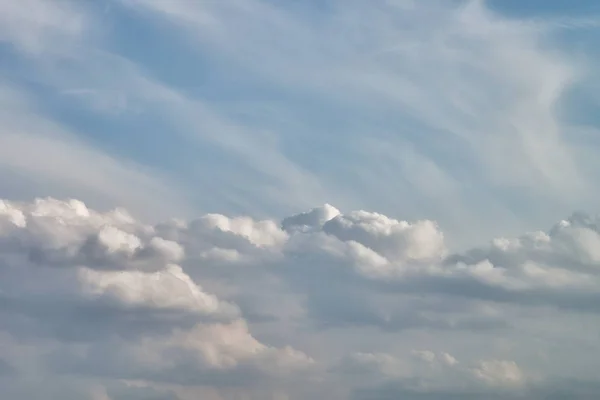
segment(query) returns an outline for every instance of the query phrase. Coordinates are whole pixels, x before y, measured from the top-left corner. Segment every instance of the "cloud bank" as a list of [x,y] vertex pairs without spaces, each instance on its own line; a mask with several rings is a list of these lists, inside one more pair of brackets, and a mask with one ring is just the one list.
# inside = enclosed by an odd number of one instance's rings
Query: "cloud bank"
[[446,247],[446,237],[433,220],[402,221],[369,211],[343,212],[328,204],[278,221],[210,214],[190,221],[172,220],[150,225],[133,218],[123,209],[101,212],[88,208],[82,201],[45,198],[29,202],[0,201],[0,310],[2,391],[13,397],[40,398],[50,387],[66,398],[114,399],[153,396],[178,399],[211,398],[303,398],[310,396],[365,399],[410,398],[516,398],[524,395],[539,399],[556,389],[555,382],[566,382],[562,392],[575,399],[588,393],[574,381],[594,385],[593,369],[600,351],[592,329],[598,324],[600,218],[576,213],[545,231],[531,232],[516,238],[496,238],[489,245],[454,254]]

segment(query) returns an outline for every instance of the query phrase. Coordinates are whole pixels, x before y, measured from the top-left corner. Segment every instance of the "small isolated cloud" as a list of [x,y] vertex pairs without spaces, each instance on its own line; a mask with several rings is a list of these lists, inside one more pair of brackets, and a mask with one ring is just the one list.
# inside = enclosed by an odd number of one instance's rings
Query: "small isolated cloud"
[[492,385],[520,385],[524,383],[525,378],[523,373],[517,364],[513,361],[495,360],[489,361],[481,361],[477,367],[472,370],[475,376]]

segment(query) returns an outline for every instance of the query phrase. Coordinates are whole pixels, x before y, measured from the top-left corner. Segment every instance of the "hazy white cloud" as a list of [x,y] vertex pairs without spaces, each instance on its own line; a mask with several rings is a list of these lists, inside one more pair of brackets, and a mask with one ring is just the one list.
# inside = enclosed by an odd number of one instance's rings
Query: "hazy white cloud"
[[491,361],[482,361],[473,371],[475,375],[490,384],[497,385],[519,385],[523,383],[524,377],[522,372],[516,363],[511,361],[503,361],[493,360]]
[[[419,350],[401,357],[383,353],[356,353],[343,360],[341,371],[359,376],[377,377],[379,388],[387,388],[389,395],[405,396],[412,399],[421,396],[438,396],[442,398],[453,398],[453,396],[468,396],[479,395],[494,396],[494,391],[500,393],[513,390],[526,384],[526,376],[514,361],[490,360],[483,360],[475,362],[471,365],[464,365],[451,355],[445,352],[437,353],[427,350]],[[377,389],[372,389],[373,398],[378,398]],[[363,397],[359,394],[359,398],[369,398],[366,389]]]
[[49,196],[82,198],[96,207],[107,208],[124,206],[134,210],[138,215],[149,218],[166,218],[172,216],[174,211],[188,216],[193,208],[188,201],[178,194],[177,184],[170,181],[168,176],[154,169],[106,153],[81,138],[67,128],[39,113],[32,96],[13,86],[0,81],[0,102],[3,106],[0,115],[0,183],[2,183],[4,196],[15,200]]
[[70,4],[64,3],[60,5],[52,4],[37,0],[27,0],[19,4],[11,3],[3,3],[0,7],[0,41],[12,44],[19,50],[35,56],[40,56],[47,52],[58,52],[82,38],[89,27],[90,22],[84,13],[80,12]]
[[[181,188],[182,182],[205,188],[215,194],[212,198],[192,193],[197,203],[193,207],[180,201],[178,207],[186,217],[190,210],[233,208],[265,213],[275,207],[287,211],[296,207],[306,207],[324,200],[328,191],[312,173],[288,159],[267,129],[246,126],[203,99],[192,96],[158,80],[144,67],[110,49],[110,27],[102,21],[116,5],[111,2],[88,4],[66,2],[50,6],[45,1],[29,0],[26,6],[5,5],[3,17],[7,22],[0,33],[0,39],[10,45],[19,57],[23,57],[34,72],[28,75],[31,82],[48,89],[61,101],[70,101],[82,110],[91,111],[103,117],[135,116],[137,129],[152,131],[143,136],[126,132],[121,134],[134,137],[128,145],[135,145],[136,140],[163,141],[194,152],[194,158],[180,157],[181,170],[176,174],[159,170],[161,166],[146,167],[147,161],[133,162],[125,157],[118,159],[85,142],[81,137],[115,134],[111,132],[98,133],[69,129],[49,115],[41,119],[36,91],[28,87],[2,87],[2,101],[17,114],[6,112],[3,119],[5,127],[0,136],[6,150],[6,171],[0,171],[0,177],[9,182],[8,192],[19,198],[47,195],[79,197],[103,205],[124,204],[135,210],[146,203],[135,198],[138,204],[121,199],[116,202],[106,201],[104,193],[90,193],[89,186],[111,190],[109,183],[93,186],[101,179],[112,179],[112,170],[123,169],[122,177],[132,177],[130,185],[156,186],[149,191],[163,192],[163,186],[178,192],[191,192]],[[245,165],[244,171],[231,171],[227,164],[216,170],[202,161],[196,154],[207,151],[219,151],[225,155],[224,161],[231,160]],[[44,174],[66,179],[66,188],[54,182],[41,191],[45,183],[39,177]],[[93,156],[98,159],[98,163],[88,163],[87,170],[80,171],[84,164],[78,157]],[[156,116],[165,126],[164,130],[153,132],[152,125]],[[161,198],[155,202],[166,204],[176,199]],[[137,193],[146,188],[131,187],[128,192]],[[49,149],[42,154],[36,154],[42,146]],[[258,198],[256,202],[246,202],[245,197]],[[63,160],[46,165],[43,160]],[[125,189],[115,188],[114,192],[125,193]],[[156,214],[156,210],[150,210],[146,215]],[[37,167],[37,177],[31,171]],[[86,173],[94,175],[87,180]]]

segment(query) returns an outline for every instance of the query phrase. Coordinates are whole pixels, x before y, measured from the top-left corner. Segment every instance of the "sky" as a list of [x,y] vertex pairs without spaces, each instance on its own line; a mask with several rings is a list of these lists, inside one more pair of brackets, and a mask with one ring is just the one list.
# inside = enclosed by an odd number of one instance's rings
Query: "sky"
[[526,0],[26,0],[0,2],[0,351],[0,389],[3,399],[166,400],[292,400],[322,398],[335,400],[592,399],[600,390],[600,317],[600,165],[599,72],[600,5],[597,1]]

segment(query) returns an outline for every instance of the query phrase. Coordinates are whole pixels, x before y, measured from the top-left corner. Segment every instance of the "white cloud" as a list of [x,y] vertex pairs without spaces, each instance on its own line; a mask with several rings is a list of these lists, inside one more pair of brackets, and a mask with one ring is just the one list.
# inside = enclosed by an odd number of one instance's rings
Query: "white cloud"
[[148,273],[137,271],[97,271],[87,268],[78,269],[78,277],[86,293],[95,297],[104,297],[113,298],[127,306],[138,307],[142,306],[169,309],[183,309],[208,314],[223,312],[235,315],[237,311],[236,307],[219,301],[214,295],[204,293],[179,266],[171,264],[161,271]]
[[[225,370],[234,368],[246,363],[256,363],[260,368],[275,374],[286,373],[295,368],[303,368],[315,362],[304,354],[289,347],[278,349],[264,345],[251,336],[246,322],[238,319],[227,324],[197,325],[193,329],[184,331],[175,331],[170,338],[142,342],[141,348],[134,350],[147,357],[153,352],[157,352],[155,357],[151,356],[158,361],[158,371],[162,370],[170,365],[182,364],[181,357],[190,357],[199,364],[199,369],[212,368]],[[174,355],[176,359],[172,359],[170,355]]]
[[[146,381],[162,393],[205,393],[210,386],[222,395],[233,386],[257,390],[255,385],[296,398],[313,393],[336,393],[334,398],[362,398],[370,384],[375,393],[416,394],[420,393],[536,395],[550,389],[549,379],[571,380],[574,371],[590,381],[588,364],[600,350],[586,331],[571,331],[572,322],[557,326],[550,321],[575,321],[593,326],[598,311],[593,305],[599,291],[597,260],[586,251],[598,233],[598,220],[578,213],[547,231],[493,240],[489,246],[458,254],[445,255],[444,237],[434,222],[401,222],[376,213],[315,210],[285,219],[287,232],[275,221],[211,214],[189,222],[175,221],[150,225],[139,222],[122,209],[100,213],[75,200],[39,199],[30,203],[0,201],[0,327],[7,350],[0,351],[0,358],[18,378],[10,389],[15,393],[28,393],[16,383],[38,376],[56,376],[64,380],[77,371],[82,391],[93,382],[106,389],[119,380]],[[570,348],[552,353],[556,340],[571,340]],[[373,274],[380,268],[388,273]]]
[[516,363],[512,361],[494,360],[489,361],[482,361],[478,367],[473,370],[474,374],[479,378],[490,384],[497,385],[519,385],[523,383],[524,379],[524,375]]
[[419,362],[415,363],[409,356],[396,356],[384,353],[356,353],[344,359],[341,365],[341,370],[350,374],[366,374],[378,376],[380,384],[384,385],[390,382],[400,383],[397,395],[401,395],[402,390],[411,391],[415,394],[432,392],[442,396],[450,396],[457,393],[472,394],[485,391],[485,387],[509,389],[525,385],[526,381],[525,375],[515,362],[502,360],[486,360],[478,361],[469,366],[464,366],[448,353],[442,352],[438,354],[429,350],[418,350],[411,353]]
[[430,262],[441,259],[446,251],[443,236],[433,221],[419,221],[413,224],[403,221],[398,221],[377,213],[372,213],[360,211],[333,217],[323,225],[323,232],[332,235],[345,242],[352,241],[360,243],[369,248],[390,259],[400,259]]
[[288,232],[292,232],[297,230],[301,231],[305,231],[313,229],[321,229],[325,223],[331,220],[340,214],[339,210],[329,204],[325,204],[324,206],[311,209],[310,211],[301,213],[293,216],[284,218],[282,222],[282,229]]
[[236,235],[247,238],[251,243],[257,246],[272,246],[283,242],[287,239],[287,235],[283,233],[275,222],[271,221],[255,221],[247,217],[229,218],[225,216],[216,214],[210,214],[203,217],[198,222],[204,224],[208,229],[216,228],[224,232],[230,232]]
[[[100,214],[76,200],[39,199],[32,203],[0,202],[1,269],[0,300],[2,317],[1,330],[16,338],[24,338],[34,351],[33,359],[52,368],[42,374],[60,371],[116,379],[146,379],[194,386],[194,374],[205,375],[204,384],[211,385],[211,379],[246,382],[245,374],[256,379],[269,379],[308,369],[315,363],[309,356],[289,346],[268,346],[254,337],[238,306],[204,290],[184,269],[172,261],[184,261],[186,253],[181,244],[158,236],[153,226],[141,224],[121,209]],[[34,373],[30,365],[19,368],[23,380]],[[222,225],[204,224],[207,230],[221,229]],[[247,229],[237,229],[236,235],[248,235]],[[20,363],[14,354],[8,354],[10,362]],[[271,225],[257,223],[258,228]]]
[[27,0],[19,5],[12,3],[3,3],[0,7],[0,41],[11,43],[21,50],[33,55],[41,55],[45,52],[52,51],[60,51],[69,42],[82,38],[89,22],[84,14],[71,7],[60,7],[37,0]]

